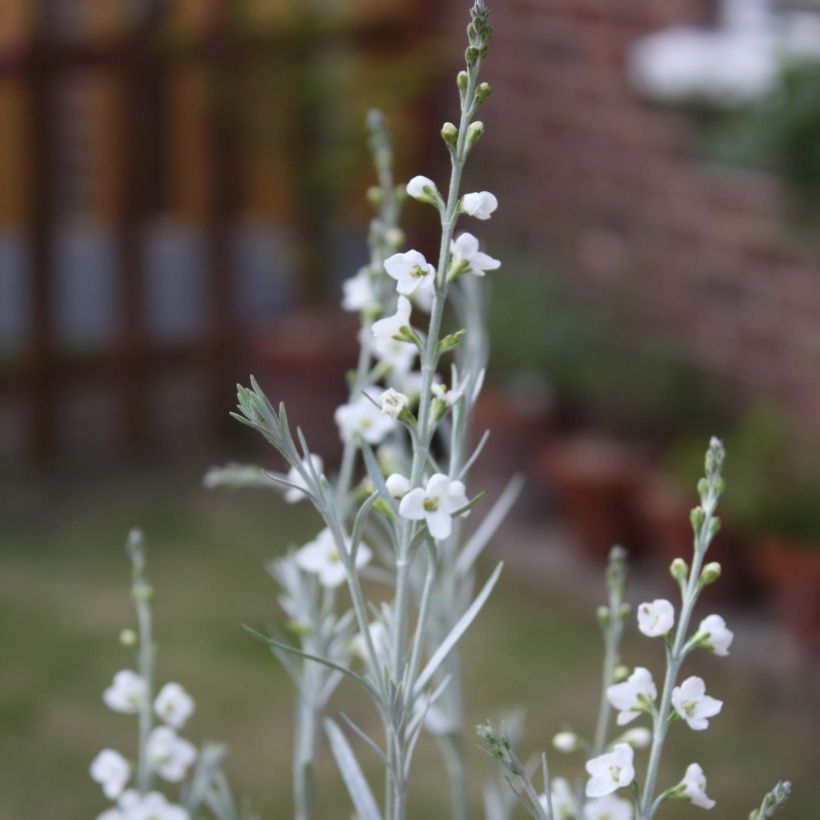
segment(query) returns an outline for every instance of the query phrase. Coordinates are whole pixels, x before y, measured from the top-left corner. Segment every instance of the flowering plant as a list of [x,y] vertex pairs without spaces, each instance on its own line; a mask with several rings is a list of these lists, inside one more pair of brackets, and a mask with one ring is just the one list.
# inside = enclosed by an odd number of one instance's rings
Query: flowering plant
[[[238,389],[237,420],[260,433],[287,463],[285,472],[232,464],[209,472],[208,486],[261,486],[282,490],[286,503],[311,503],[320,519],[314,538],[269,565],[288,627],[249,631],[266,644],[291,676],[297,692],[293,757],[295,820],[315,818],[315,760],[322,729],[359,820],[404,820],[414,753],[422,731],[434,736],[440,746],[451,786],[451,818],[470,818],[464,759],[465,739],[459,642],[488,599],[503,567],[497,566],[476,595],[476,561],[515,501],[523,482],[514,477],[466,539],[463,521],[482,506],[485,494],[468,492],[472,468],[487,439],[486,432],[472,452],[468,449],[469,423],[482,386],[487,355],[482,282],[501,266],[470,232],[456,230],[461,219],[490,220],[499,204],[490,191],[461,194],[462,171],[485,128],[474,116],[492,89],[479,78],[491,35],[485,0],[476,0],[471,11],[465,69],[459,73],[460,124],[446,123],[440,132],[451,158],[450,180],[444,192],[427,176],[416,176],[404,186],[394,184],[391,147],[382,116],[374,112],[367,118],[378,181],[369,196],[377,211],[369,229],[370,263],[344,284],[343,308],[360,315],[360,351],[347,402],[334,413],[343,447],[338,474],[330,477],[298,426],[294,437],[284,405],[275,408],[255,381]],[[693,608],[703,586],[717,579],[720,568],[703,560],[718,527],[715,510],[722,488],[723,446],[712,441],[693,521],[696,548],[691,568],[679,558],[671,569],[681,588],[681,613],[666,599],[644,603],[638,610],[639,629],[666,647],[667,671],[660,698],[650,672],[641,666],[624,675],[617,662],[626,617],[624,552],[613,549],[608,573],[609,603],[599,614],[605,638],[604,689],[594,741],[563,731],[554,740],[560,751],[586,751],[586,784],[550,779],[546,756],[542,756],[543,794],[533,787],[530,768],[520,763],[507,733],[482,726],[480,734],[507,769],[510,794],[490,784],[486,792],[486,820],[503,820],[512,814],[515,796],[535,818],[651,818],[664,801],[682,798],[709,809],[704,772],[692,763],[679,783],[656,796],[658,767],[669,724],[679,719],[700,732],[720,712],[721,702],[708,694],[701,678],[676,679],[686,655],[699,648],[726,655],[733,637],[718,614],[706,617],[693,634],[688,633]],[[92,774],[113,804],[102,820],[181,820],[209,815],[221,820],[251,818],[248,807],[237,807],[220,767],[221,751],[209,745],[198,749],[178,735],[195,706],[184,688],[171,682],[154,695],[154,652],[145,559],[139,535],[129,541],[140,633],[124,633],[123,643],[137,648],[138,669],[119,672],[103,698],[110,708],[139,717],[139,750],[136,768],[115,750],[104,750],[92,764]],[[408,197],[438,211],[442,233],[435,265],[416,249],[405,250],[398,217]],[[335,690],[346,679],[368,694],[381,724],[381,737],[373,737],[349,718],[332,719],[328,707]],[[379,801],[359,766],[351,736],[375,753],[385,768],[385,789]],[[634,748],[652,746],[643,788],[637,788]],[[649,714],[653,730],[632,727],[609,739],[612,710],[620,727]],[[155,788],[157,779],[185,784],[172,802]],[[783,788],[765,801],[755,817],[767,817],[789,789]],[[388,592],[369,599],[372,584]]]

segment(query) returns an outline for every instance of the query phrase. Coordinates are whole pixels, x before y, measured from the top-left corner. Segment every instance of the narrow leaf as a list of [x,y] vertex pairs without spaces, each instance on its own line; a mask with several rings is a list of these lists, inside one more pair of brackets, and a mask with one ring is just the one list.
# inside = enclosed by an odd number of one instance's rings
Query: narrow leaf
[[459,620],[433,655],[421,673],[414,686],[414,696],[418,697],[433,676],[480,611],[493,589],[500,576],[503,566],[503,562],[498,564],[495,570],[471,605]]
[[381,820],[381,816],[375,800],[352,750],[340,728],[331,719],[325,719],[324,725],[327,736],[338,767],[343,778],[356,811],[360,820]]

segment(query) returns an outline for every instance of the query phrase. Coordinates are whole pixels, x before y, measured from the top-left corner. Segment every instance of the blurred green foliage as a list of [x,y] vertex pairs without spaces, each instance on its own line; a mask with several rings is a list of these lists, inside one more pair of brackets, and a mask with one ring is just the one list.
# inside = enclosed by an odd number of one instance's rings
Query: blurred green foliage
[[777,172],[783,179],[788,203],[796,217],[815,217],[820,215],[820,63],[799,63],[783,72],[776,88],[760,103],[732,113],[715,117],[706,132],[705,147],[707,154],[717,160],[731,164],[763,168]]
[[593,301],[582,298],[548,269],[533,270],[529,265],[506,264],[504,281],[494,290],[489,319],[492,342],[492,369],[495,376],[502,379],[523,371],[534,371],[543,375],[553,389],[557,399],[577,420],[613,432],[664,442],[689,431],[704,436],[723,415],[716,385],[674,344],[639,332],[630,318],[627,303],[617,298]]

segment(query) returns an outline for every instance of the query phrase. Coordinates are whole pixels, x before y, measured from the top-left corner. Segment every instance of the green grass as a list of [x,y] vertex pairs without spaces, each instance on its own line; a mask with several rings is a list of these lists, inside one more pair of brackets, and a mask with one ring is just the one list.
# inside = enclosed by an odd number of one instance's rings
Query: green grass
[[[276,614],[274,587],[262,565],[290,542],[299,542],[312,535],[319,524],[306,507],[286,507],[266,494],[208,494],[189,480],[144,478],[39,496],[34,503],[18,497],[16,514],[0,526],[0,641],[4,647],[0,697],[0,820],[55,820],[95,817],[105,802],[88,776],[88,762],[106,745],[133,753],[134,720],[107,712],[99,697],[115,671],[132,663],[116,639],[121,628],[133,625],[124,542],[129,527],[140,524],[149,539],[149,568],[156,590],[155,608],[160,681],[179,680],[195,695],[198,709],[185,732],[194,740],[217,739],[230,745],[229,772],[238,790],[250,796],[264,818],[289,817],[290,683],[264,648],[240,629],[243,622],[262,627]],[[573,603],[572,592],[546,594],[539,579],[517,578],[509,571],[465,642],[467,699],[471,723],[496,714],[503,708],[523,704],[528,707],[527,751],[544,748],[565,719],[581,730],[588,729],[587,714],[597,706],[599,647],[592,614]],[[712,816],[745,818],[758,796],[779,777],[793,777],[797,791],[784,819],[817,817],[817,714],[807,707],[764,693],[729,662],[703,657],[692,668],[705,674],[712,692],[726,701],[725,711],[704,735],[675,725],[663,783],[681,774],[688,762],[701,761],[709,777],[709,792],[720,804]],[[442,764],[434,744],[424,741],[416,758],[410,818],[444,818]],[[320,767],[322,798],[320,819],[348,818],[350,810],[326,753]],[[377,732],[369,704],[344,686],[334,705]],[[660,676],[659,647],[635,638],[625,646],[625,662],[647,664]],[[491,770],[491,764],[470,741],[474,782]],[[670,818],[699,816],[693,807],[678,807],[663,814]],[[376,760],[364,749],[360,754],[378,786]],[[580,762],[553,756],[555,774]]]

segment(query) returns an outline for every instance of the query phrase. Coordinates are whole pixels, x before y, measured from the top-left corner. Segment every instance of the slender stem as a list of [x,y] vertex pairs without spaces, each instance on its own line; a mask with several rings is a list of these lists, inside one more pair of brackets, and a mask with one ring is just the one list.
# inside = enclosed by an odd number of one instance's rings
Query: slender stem
[[[297,691],[297,703],[295,732],[294,769],[293,775],[294,779],[295,820],[311,820],[313,815],[315,788],[314,767],[317,732],[317,715],[313,701],[313,685],[311,681],[305,681],[304,686]],[[311,677],[310,665],[306,662],[303,666],[303,675]]]
[[147,753],[148,739],[153,728],[154,648],[152,630],[152,616],[150,602],[153,591],[146,574],[144,546],[141,533],[134,531],[129,536],[128,549],[132,564],[132,597],[135,603],[138,623],[139,639],[138,668],[145,685],[145,694],[140,703],[138,718],[139,732],[139,745],[137,779],[137,787],[143,795],[150,789],[152,777],[150,762]]
[[692,612],[701,590],[701,573],[704,557],[712,537],[712,525],[719,495],[711,486],[703,501],[704,519],[696,534],[693,561],[686,585],[682,592],[682,606],[673,642],[667,650],[667,666],[661,700],[653,719],[653,736],[645,784],[639,808],[639,820],[651,820],[656,808],[654,799],[659,768],[670,715],[672,694],[680,668],[685,656],[685,648]]

